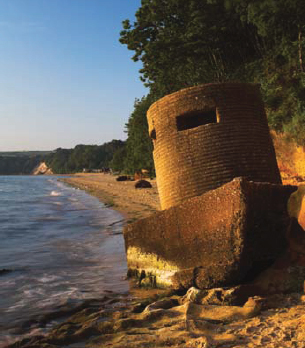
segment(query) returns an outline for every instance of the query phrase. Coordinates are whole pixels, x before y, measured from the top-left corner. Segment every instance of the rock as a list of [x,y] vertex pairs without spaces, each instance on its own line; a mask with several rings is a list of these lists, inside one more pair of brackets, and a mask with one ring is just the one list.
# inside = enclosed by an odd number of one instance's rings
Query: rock
[[129,177],[125,175],[121,176],[118,176],[116,179],[116,181],[128,181],[129,179]]
[[151,183],[146,180],[142,180],[144,179],[137,181],[135,184],[135,188],[152,188],[152,187]]
[[155,287],[156,285],[156,277],[153,275],[147,275],[149,276],[144,276],[141,280],[140,278],[139,286],[143,288],[148,288]]
[[271,268],[263,272],[253,281],[253,285],[257,287],[259,295],[265,295],[283,293],[290,293],[297,292],[299,293],[303,292],[304,283],[305,277],[305,267],[296,265],[289,265],[288,267],[278,268],[271,267]]
[[295,217],[292,217],[287,231],[287,238],[289,245],[290,252],[297,258],[297,255],[301,255],[305,256],[305,233],[303,228]]
[[13,272],[13,270],[7,269],[0,269],[0,276],[3,275],[9,274],[9,273]]
[[186,304],[187,308],[186,311],[187,321],[190,317],[194,320],[203,320],[214,323],[221,323],[219,322],[227,323],[238,320],[248,319],[253,317],[259,314],[261,309],[261,305],[259,301],[255,301],[254,299],[250,299],[243,307],[235,306],[227,306],[205,305],[198,305],[191,302]]
[[178,305],[179,304],[177,299],[164,299],[162,300],[161,300],[154,302],[146,307],[144,311],[149,312],[158,309],[169,309]]
[[246,309],[246,308],[251,309],[253,310],[252,314],[255,315],[256,315],[260,312],[262,307],[262,303],[264,302],[264,299],[258,296],[253,296],[255,297],[250,297],[246,303],[244,304],[243,308]]
[[210,347],[210,345],[207,337],[201,337],[197,338],[191,339],[186,343],[185,348],[195,348],[193,347],[200,348],[206,348]]
[[[290,252],[295,261],[301,256],[304,260],[305,256],[305,230],[304,232],[305,224],[305,198],[304,200],[305,192],[305,185],[299,185],[297,192],[292,193],[288,201],[288,213],[291,218],[289,226],[287,232],[287,237],[289,245]],[[304,264],[305,267],[305,261]]]
[[137,182],[137,180],[141,180],[143,176],[141,172],[139,171],[138,171],[134,173],[134,178]]
[[189,288],[186,294],[183,298],[183,302],[190,302],[197,303],[197,304],[201,303],[202,298],[203,298],[207,295],[208,291],[206,290],[201,290],[194,287],[190,287],[192,288]]
[[236,286],[242,282],[248,282],[254,279],[263,270],[268,268],[287,248],[287,242],[285,236],[290,219],[286,209],[288,199],[296,187],[262,183],[249,182],[242,178],[238,178],[223,186],[200,196],[191,198],[179,205],[163,211],[124,227],[124,234],[129,274],[141,275],[141,283],[147,275],[155,277],[157,287],[172,287],[176,289],[186,289],[192,286],[202,289]]
[[226,289],[222,288],[215,288],[207,290],[202,290],[192,287],[187,292],[182,301],[184,303],[189,301],[197,304],[222,305],[227,305],[240,304],[245,302],[245,298],[241,299],[238,299],[238,291],[239,287],[235,287]]
[[300,185],[297,190],[293,193],[291,195],[288,201],[287,207],[288,209],[289,216],[298,219],[298,220],[300,224],[304,229],[305,225],[302,224],[305,218],[305,205],[303,204],[304,200],[305,190],[305,185]]
[[[176,295],[158,300],[149,304],[144,311],[137,313],[132,312],[129,306],[118,307],[115,311],[107,312],[106,308],[97,306],[85,308],[52,329],[45,335],[17,342],[10,348],[16,347],[21,348],[31,347],[35,348],[46,347],[51,348],[74,345],[78,347],[108,347],[120,348],[125,347],[132,348],[155,347],[200,348],[207,347],[237,347],[240,342],[240,329],[249,323],[248,319],[259,314],[261,298],[251,298],[242,306],[225,306],[201,305],[188,302],[182,305],[178,305],[178,299]],[[300,329],[297,337],[303,337]],[[153,299],[145,299],[145,302],[149,302]],[[259,323],[262,317],[258,317],[257,322]],[[199,293],[193,289],[193,294]],[[256,322],[252,321],[252,328]]]

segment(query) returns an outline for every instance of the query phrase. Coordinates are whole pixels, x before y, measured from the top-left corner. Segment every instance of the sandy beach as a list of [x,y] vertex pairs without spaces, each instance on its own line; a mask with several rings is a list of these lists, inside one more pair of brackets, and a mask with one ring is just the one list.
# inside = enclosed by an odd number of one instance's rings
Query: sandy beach
[[125,218],[129,222],[148,216],[160,209],[158,194],[156,183],[156,181],[147,179],[151,183],[152,188],[135,189],[135,181],[117,181],[115,176],[108,174],[83,174],[79,173],[69,178],[59,179],[62,181],[70,185],[84,190],[90,194],[98,198],[109,207],[122,213]]
[[[119,297],[112,295],[86,303],[61,324],[52,329],[46,336],[34,337],[15,344],[10,347],[39,347],[54,348],[58,347],[135,348],[179,347],[188,348],[232,347],[239,348],[249,347],[280,348],[305,347],[305,297],[303,293],[277,294],[263,298],[253,297],[241,303],[240,299],[233,296],[234,288],[203,291],[192,288],[185,294],[170,291],[156,292],[136,289],[128,295]],[[111,208],[120,211],[128,222],[151,214],[159,209],[158,195],[155,181],[151,181],[153,189],[134,189],[135,181],[117,182],[114,176],[102,174],[79,174],[70,178],[60,179],[73,186],[80,188],[97,197]]]

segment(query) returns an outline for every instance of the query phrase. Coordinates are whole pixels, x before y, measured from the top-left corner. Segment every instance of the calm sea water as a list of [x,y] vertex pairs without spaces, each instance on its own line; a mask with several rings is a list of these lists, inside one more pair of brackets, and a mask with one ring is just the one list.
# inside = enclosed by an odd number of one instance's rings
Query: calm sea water
[[128,283],[125,279],[126,265],[122,232],[122,215],[107,208],[95,198],[82,191],[69,187],[58,181],[56,177],[0,176],[0,268],[12,271],[0,274],[0,346],[19,335],[25,321],[68,304],[78,304],[85,299],[98,298],[108,292],[128,292]]

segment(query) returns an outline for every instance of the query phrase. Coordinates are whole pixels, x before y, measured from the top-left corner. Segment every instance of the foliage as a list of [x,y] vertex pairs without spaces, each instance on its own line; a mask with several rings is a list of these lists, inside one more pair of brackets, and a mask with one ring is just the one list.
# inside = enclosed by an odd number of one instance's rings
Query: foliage
[[303,58],[305,46],[305,2],[300,0],[143,0],[136,14],[136,20],[132,23],[128,20],[124,21],[119,41],[134,52],[133,60],[143,62],[139,77],[150,89],[150,95],[157,98],[185,87],[216,81],[237,80],[260,83],[266,104],[270,126],[278,131],[287,132],[301,144],[305,144],[305,76]]
[[297,0],[267,0],[251,1],[231,0],[231,4],[235,5],[236,12],[240,14],[242,21],[249,23],[254,26],[260,38],[262,55],[260,61],[255,62],[256,66],[252,76],[252,80],[261,83],[263,95],[266,103],[269,123],[272,128],[280,132],[284,132],[294,139],[300,144],[304,145],[305,141],[305,78],[303,62],[303,53],[305,42],[303,35],[305,28],[305,2]]
[[120,172],[124,171],[125,167],[125,161],[127,154],[126,150],[126,146],[124,145],[115,152],[111,161],[109,165],[115,173],[116,172]]
[[0,155],[0,175],[13,175],[26,174],[30,174],[36,166],[40,163],[42,159],[42,155],[24,155],[26,154],[18,155],[14,154],[10,155],[8,151],[5,155]]
[[112,140],[112,141],[99,146],[97,145],[78,145],[73,149],[65,149],[59,148],[45,158],[47,165],[52,169],[54,173],[60,174],[73,173],[83,171],[83,169],[91,170],[96,169],[108,168],[113,156],[116,151],[124,146],[124,142],[120,140]]
[[147,111],[154,99],[149,95],[139,100],[136,100],[134,106],[134,111],[130,116],[128,122],[126,126],[128,137],[126,144],[126,155],[124,163],[124,169],[127,174],[132,174],[143,169],[148,170],[152,175],[154,172],[154,165],[152,155],[152,142],[148,134],[148,126],[146,116]]
[[121,33],[120,42],[127,45],[128,49],[135,51],[133,61],[141,60],[144,67],[140,70],[141,78],[156,96],[166,94],[182,88],[202,83],[214,81],[222,81],[234,78],[241,75],[240,68],[250,61],[259,57],[259,51],[255,44],[255,33],[247,22],[239,21],[239,14],[225,6],[223,1],[191,0],[187,1],[181,0],[143,0],[142,5],[136,14],[136,20],[132,25],[129,20],[123,21],[123,29]]
[[78,145],[73,149],[65,149],[59,148],[52,152],[35,152],[36,155],[31,152],[18,153],[8,152],[3,155],[0,154],[0,175],[25,174],[31,174],[36,166],[43,161],[50,167],[55,174],[65,174],[83,171],[84,168],[89,170],[96,169],[101,169],[109,167],[115,153],[125,147],[125,142],[118,140],[113,140],[100,146],[96,145]]

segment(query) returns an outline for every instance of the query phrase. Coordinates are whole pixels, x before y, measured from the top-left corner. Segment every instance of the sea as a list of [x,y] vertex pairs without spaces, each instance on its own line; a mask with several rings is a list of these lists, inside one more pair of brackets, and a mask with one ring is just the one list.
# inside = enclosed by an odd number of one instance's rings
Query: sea
[[29,330],[39,332],[47,329],[39,327],[35,318],[51,312],[56,308],[78,305],[86,300],[97,298],[110,293],[127,293],[130,285],[126,279],[127,269],[122,231],[123,217],[117,212],[108,208],[97,199],[80,190],[71,187],[59,181],[57,176],[0,176],[0,348],[23,336]]

